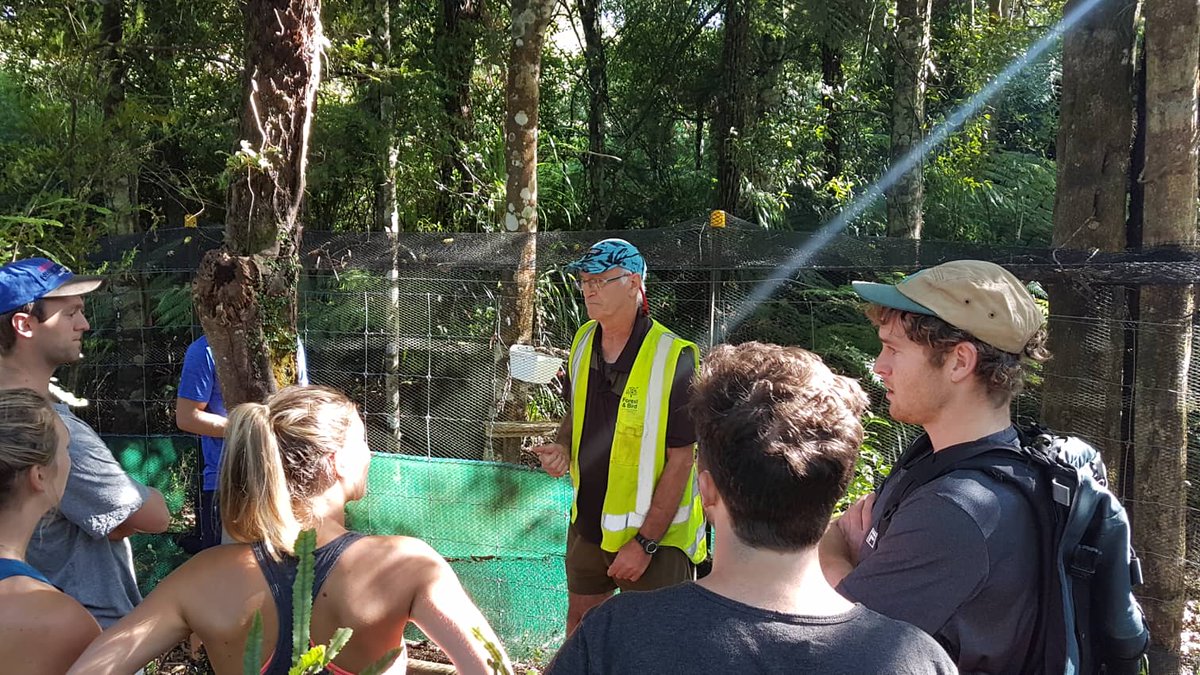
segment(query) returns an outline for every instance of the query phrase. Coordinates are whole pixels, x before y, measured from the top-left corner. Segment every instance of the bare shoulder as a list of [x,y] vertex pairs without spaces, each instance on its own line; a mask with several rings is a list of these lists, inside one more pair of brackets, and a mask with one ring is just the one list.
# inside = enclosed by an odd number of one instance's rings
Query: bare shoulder
[[403,536],[376,535],[364,537],[347,551],[357,574],[377,579],[408,579],[413,584],[436,576],[449,567],[443,558],[428,544],[420,539]]
[[43,625],[48,628],[53,627],[56,634],[54,639],[59,640],[65,635],[86,635],[89,640],[101,632],[95,620],[78,601],[62,592],[48,586],[44,589],[25,594],[26,607],[30,610],[27,616],[30,621],[36,622],[35,627]]
[[362,549],[360,555],[370,555],[376,558],[380,563],[388,565],[412,565],[417,566],[429,564],[435,565],[444,562],[443,558],[428,544],[422,540],[414,537],[387,535],[364,536],[359,545]]
[[[4,632],[20,642],[23,652],[43,663],[51,671],[61,665],[59,672],[64,671],[100,633],[100,628],[95,619],[76,600],[52,587],[38,582],[39,588],[35,588],[4,599],[5,608],[3,621]],[[19,619],[15,625],[12,621],[13,617]]]
[[238,544],[212,547],[198,553],[169,574],[155,589],[152,595],[167,595],[181,601],[187,601],[190,597],[199,595],[210,601],[214,589],[225,589],[232,593],[238,593],[244,583],[260,579],[251,546]]

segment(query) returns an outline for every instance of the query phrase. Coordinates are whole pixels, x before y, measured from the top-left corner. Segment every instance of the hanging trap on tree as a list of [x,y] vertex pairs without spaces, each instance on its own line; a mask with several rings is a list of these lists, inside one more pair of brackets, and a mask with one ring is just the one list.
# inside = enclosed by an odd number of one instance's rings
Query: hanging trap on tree
[[562,359],[557,357],[538,352],[534,346],[517,344],[510,347],[509,354],[509,367],[512,378],[525,382],[536,384],[546,384],[553,380],[562,365]]

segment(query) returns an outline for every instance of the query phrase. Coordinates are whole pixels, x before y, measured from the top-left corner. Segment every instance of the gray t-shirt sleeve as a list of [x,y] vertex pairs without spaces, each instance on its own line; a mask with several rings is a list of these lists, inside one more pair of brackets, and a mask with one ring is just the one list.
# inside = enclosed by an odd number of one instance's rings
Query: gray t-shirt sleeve
[[943,627],[959,607],[979,592],[987,578],[989,561],[985,539],[977,524],[960,506],[933,490],[923,489],[914,493],[895,513],[885,536],[879,540],[877,549],[865,556],[861,563],[839,584],[838,589],[844,596],[886,616],[910,623],[933,635]]
[[105,537],[141,507],[149,493],[149,489],[128,476],[112,455],[111,451],[90,427],[68,414],[62,416],[71,435],[69,450],[72,464],[65,492],[59,508],[63,516],[94,538]]

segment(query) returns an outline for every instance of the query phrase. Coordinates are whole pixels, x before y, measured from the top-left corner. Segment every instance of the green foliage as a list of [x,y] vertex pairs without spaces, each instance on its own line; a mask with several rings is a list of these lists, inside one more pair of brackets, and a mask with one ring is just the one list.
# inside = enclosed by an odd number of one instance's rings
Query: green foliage
[[[0,257],[41,253],[79,264],[94,239],[134,216],[142,227],[181,225],[184,213],[222,221],[228,161],[243,170],[263,159],[242,148],[235,120],[241,96],[242,15],[232,3],[166,1],[126,3],[119,57],[125,73],[119,102],[111,109],[100,23],[103,4],[17,3],[0,22],[0,232]],[[310,228],[356,231],[377,229],[377,200],[389,154],[394,157],[401,228],[421,231],[497,229],[506,169],[503,129],[508,38],[506,7],[489,5],[449,34],[439,3],[390,3],[390,50],[384,49],[380,3],[352,0],[323,7],[326,62],[312,129],[304,220]],[[752,17],[746,52],[750,121],[730,143],[743,173],[744,216],[762,226],[809,229],[828,219],[882,174],[889,159],[893,6],[880,0],[780,3],[757,0],[745,4]],[[602,7],[607,86],[605,101],[605,196],[613,229],[668,225],[691,219],[711,208],[715,180],[714,123],[719,103],[729,97],[722,79],[723,7],[717,1],[606,0]],[[1041,242],[1047,237],[1057,111],[1057,54],[1019,76],[980,118],[928,164],[927,236],[1002,242]],[[579,228],[588,207],[588,82],[580,40],[567,26],[549,34],[542,64],[539,147],[539,206],[543,229]],[[928,106],[930,127],[996,74],[1061,14],[1063,0],[1053,0],[992,20],[983,4],[952,3],[933,15],[933,59]],[[465,57],[468,115],[462,129],[451,127],[455,63]],[[884,213],[881,202],[850,225],[854,234],[882,234]],[[114,183],[133,178],[137,188],[132,207],[111,203]],[[838,75],[822,72],[835,56]],[[839,158],[826,144],[839,139]]]
[[838,502],[835,508],[835,513],[840,513],[861,498],[870,494],[891,471],[891,466],[884,449],[880,445],[880,437],[895,425],[886,418],[868,412],[863,418],[864,437],[856,463],[854,473],[845,495]]
[[478,627],[473,627],[472,633],[476,640],[482,643],[489,655],[488,665],[493,675],[512,675],[512,671],[507,665],[501,649],[497,644],[484,635],[482,629]]
[[294,553],[299,562],[293,588],[293,615],[292,619],[293,631],[292,657],[293,665],[301,662],[302,657],[309,649],[311,627],[312,595],[314,580],[316,537],[316,530],[305,530],[299,534],[296,540]]
[[256,611],[253,618],[250,631],[247,638],[246,648],[243,658],[243,671],[245,675],[259,675],[261,668],[263,644],[263,623],[260,611]]

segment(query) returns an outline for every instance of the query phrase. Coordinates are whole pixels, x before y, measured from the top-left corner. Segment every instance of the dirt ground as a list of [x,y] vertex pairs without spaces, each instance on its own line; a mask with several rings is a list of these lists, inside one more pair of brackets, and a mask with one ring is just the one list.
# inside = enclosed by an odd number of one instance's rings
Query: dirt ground
[[[182,643],[146,669],[146,675],[210,675],[214,672],[202,650],[194,659],[190,653],[187,643]],[[411,661],[423,661],[428,663],[449,665],[450,661],[438,647],[427,641],[406,641],[411,673],[419,670],[411,667]],[[514,673],[524,674],[537,671],[521,664],[514,664]]]

